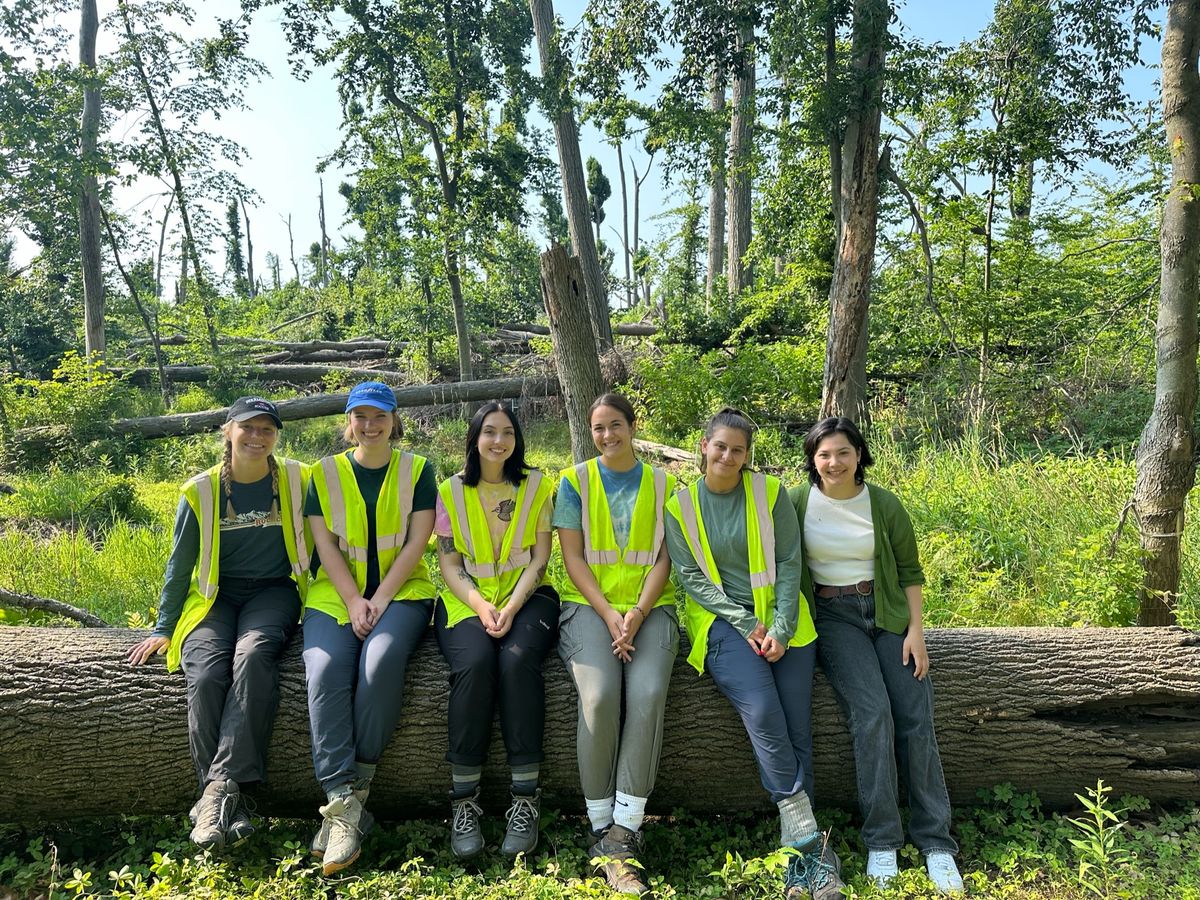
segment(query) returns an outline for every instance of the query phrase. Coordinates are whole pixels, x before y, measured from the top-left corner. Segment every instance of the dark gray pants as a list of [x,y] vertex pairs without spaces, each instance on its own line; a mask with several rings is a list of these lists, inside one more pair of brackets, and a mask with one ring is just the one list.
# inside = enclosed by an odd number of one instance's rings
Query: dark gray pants
[[339,625],[334,618],[317,609],[306,610],[303,625],[304,653],[314,768],[318,782],[326,793],[355,779],[357,762],[376,763],[390,740],[400,716],[407,663],[430,622],[433,600],[393,601],[364,641],[355,636],[351,624]]
[[189,744],[201,790],[209,781],[231,779],[244,786],[265,780],[266,756],[278,701],[278,661],[299,620],[300,601],[296,585],[289,579],[222,579],[210,612],[186,637],[180,655],[188,691]]
[[932,682],[928,675],[922,680],[915,679],[913,663],[902,664],[903,636],[876,627],[874,594],[818,600],[816,623],[820,661],[848,723],[854,749],[860,807],[864,819],[861,834],[867,850],[895,850],[905,845],[899,807],[897,758],[907,784],[911,810],[910,832],[913,843],[924,853],[941,849],[957,854],[957,845],[949,834],[951,811],[934,730]]

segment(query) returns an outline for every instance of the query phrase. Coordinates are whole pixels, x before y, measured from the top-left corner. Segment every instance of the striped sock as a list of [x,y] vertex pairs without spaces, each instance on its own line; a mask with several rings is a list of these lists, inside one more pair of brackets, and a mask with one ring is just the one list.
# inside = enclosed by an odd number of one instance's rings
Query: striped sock
[[453,797],[460,798],[470,796],[475,793],[480,783],[482,771],[482,766],[466,766],[452,763],[451,769],[453,788]]
[[512,767],[512,792],[519,795],[530,796],[536,792],[540,773],[540,764],[534,763]]

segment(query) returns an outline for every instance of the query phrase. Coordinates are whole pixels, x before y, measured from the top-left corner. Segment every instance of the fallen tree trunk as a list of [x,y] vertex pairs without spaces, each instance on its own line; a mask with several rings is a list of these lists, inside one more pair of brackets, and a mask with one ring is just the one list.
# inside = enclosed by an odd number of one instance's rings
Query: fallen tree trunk
[[344,362],[351,363],[365,360],[389,358],[392,354],[388,348],[345,350],[284,351],[259,356],[256,361],[264,364],[293,362],[298,363],[333,363]]
[[[556,377],[511,378],[400,387],[395,390],[398,406],[410,407],[524,397],[541,397],[558,394],[559,386]],[[127,419],[96,423],[92,430],[80,436],[87,438],[135,436],[153,439],[200,433],[217,429],[226,419],[227,407],[203,412]],[[314,395],[276,403],[281,420],[290,421],[343,413],[348,393]],[[25,453],[49,451],[72,436],[70,430],[64,426],[46,426],[18,430],[11,435],[15,446]]]
[[[325,364],[293,364],[289,365],[263,364],[236,370],[238,374],[249,380],[277,381],[298,384],[308,384],[323,381],[330,373],[349,374],[355,378],[381,381],[386,383],[403,384],[409,376],[405,373],[391,370],[334,366]],[[171,383],[203,383],[219,375],[228,375],[231,370],[204,365],[194,366],[178,365],[165,367],[166,376]],[[136,386],[147,386],[155,382],[158,376],[157,370],[149,368],[109,370],[115,375]]]
[[[612,326],[614,335],[635,336],[652,336],[659,332],[659,326],[650,324],[636,323],[623,323]],[[549,326],[529,323],[516,323],[503,326],[503,330],[515,333],[520,333],[524,336],[546,336],[550,334]]]
[[[947,782],[954,802],[970,802],[978,789],[1009,781],[1020,791],[1035,789],[1046,805],[1059,808],[1075,805],[1074,795],[1102,778],[1119,794],[1139,794],[1158,802],[1200,802],[1200,634],[1182,629],[1017,629],[935,629],[927,635],[936,686],[935,715]],[[87,817],[126,812],[179,813],[189,808],[195,788],[187,747],[184,678],[167,674],[160,659],[135,670],[124,663],[124,654],[145,632],[122,629],[0,628],[0,821]],[[661,814],[681,807],[702,813],[769,809],[741,722],[707,676],[701,679],[684,661],[684,650],[677,661],[668,704],[660,770],[650,809]],[[446,762],[446,666],[428,634],[409,665],[401,725],[379,765],[371,796],[372,810],[386,817],[443,812],[449,775]],[[257,798],[261,813],[314,815],[320,796],[313,778],[300,641],[293,641],[282,662],[280,707],[269,758],[270,781]],[[542,783],[548,804],[577,812],[583,810],[575,764],[575,692],[556,654],[546,665],[546,753]],[[849,741],[830,690],[819,675],[814,692],[815,769],[818,806],[854,806],[856,787]],[[496,727],[484,781],[488,806],[503,808],[508,775]]]
[[637,451],[675,462],[698,463],[698,454],[666,445],[635,438],[633,444]]
[[[388,350],[407,346],[406,342],[394,342],[382,339],[366,338],[347,341],[326,341],[320,340],[296,342],[281,341],[269,339],[239,336],[223,336],[218,339],[220,344],[233,344],[285,350],[298,353],[308,353],[318,351]],[[191,340],[185,335],[177,334],[163,338],[160,342],[160,346],[180,346],[188,344]],[[130,345],[143,345],[151,342],[146,338],[134,338],[129,341]]]

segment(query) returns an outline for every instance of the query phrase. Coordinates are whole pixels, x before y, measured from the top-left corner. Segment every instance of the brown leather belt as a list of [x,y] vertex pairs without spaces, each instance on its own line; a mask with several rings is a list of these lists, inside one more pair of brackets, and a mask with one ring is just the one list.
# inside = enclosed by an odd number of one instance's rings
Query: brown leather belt
[[864,596],[872,593],[874,588],[874,580],[864,580],[851,585],[841,586],[815,585],[815,596],[825,599],[834,599],[850,595],[857,595]]

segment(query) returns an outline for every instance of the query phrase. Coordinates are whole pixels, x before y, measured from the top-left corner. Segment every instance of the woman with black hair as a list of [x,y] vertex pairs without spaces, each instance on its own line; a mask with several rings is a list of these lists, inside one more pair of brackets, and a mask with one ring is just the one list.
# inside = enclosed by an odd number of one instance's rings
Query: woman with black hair
[[817,424],[804,439],[805,467],[810,481],[789,493],[802,528],[805,563],[803,590],[810,603],[815,602],[819,658],[849,725],[854,749],[863,825],[860,833],[868,851],[867,875],[884,887],[898,874],[897,850],[905,844],[899,808],[897,758],[907,784],[911,809],[910,834],[925,858],[930,879],[942,894],[962,893],[963,883],[954,860],[958,848],[950,834],[951,811],[933,725],[933,694],[922,624],[922,571],[912,524],[899,499],[887,490],[865,482],[865,469],[874,463],[865,439],[850,418],[830,416]]
[[540,809],[539,770],[543,757],[544,703],[543,662],[556,640],[560,598],[545,578],[551,551],[552,480],[526,464],[521,429],[512,411],[494,400],[477,411],[468,427],[464,470],[439,484],[434,532],[438,535],[438,560],[446,586],[435,609],[434,632],[450,670],[448,725],[452,788],[451,849],[460,859],[477,855],[485,846],[480,826],[479,783],[488,748],[493,713],[498,694],[501,725],[512,773],[511,802],[501,852],[509,856],[532,852],[537,843]]

